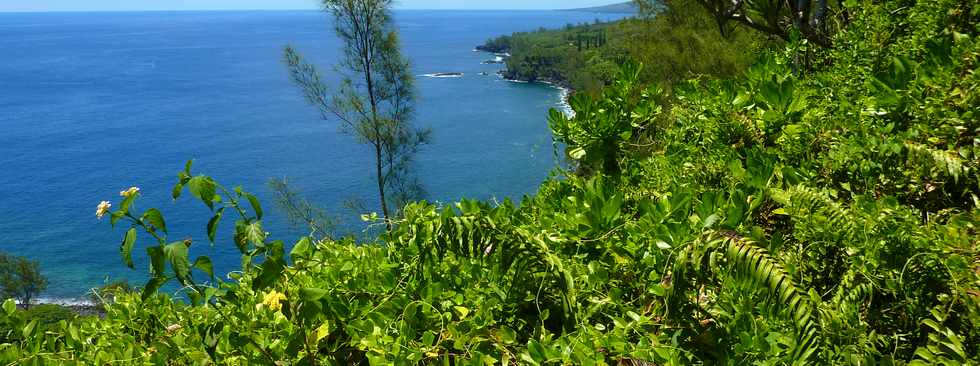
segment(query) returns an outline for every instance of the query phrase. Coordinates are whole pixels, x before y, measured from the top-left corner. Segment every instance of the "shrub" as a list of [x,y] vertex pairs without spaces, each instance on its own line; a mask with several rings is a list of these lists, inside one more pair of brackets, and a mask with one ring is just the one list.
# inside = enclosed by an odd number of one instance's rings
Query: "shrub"
[[73,320],[77,317],[77,313],[68,307],[52,304],[40,304],[25,310],[25,317],[29,320],[33,321],[36,320],[39,326],[46,328],[56,325],[62,320],[67,321]]

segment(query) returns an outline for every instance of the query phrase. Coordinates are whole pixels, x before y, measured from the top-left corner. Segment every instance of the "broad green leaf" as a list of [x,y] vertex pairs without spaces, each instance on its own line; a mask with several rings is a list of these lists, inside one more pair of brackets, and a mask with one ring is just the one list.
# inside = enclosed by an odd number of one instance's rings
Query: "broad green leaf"
[[128,213],[138,194],[131,194],[133,195],[126,196],[121,202],[119,206],[119,210],[115,212],[117,212],[123,216]]
[[215,242],[216,232],[224,211],[226,208],[222,207],[215,213],[209,221],[207,225],[207,233],[209,241],[213,244]]
[[330,324],[328,320],[327,322],[325,322],[317,328],[315,332],[315,337],[317,343],[330,334]]
[[8,299],[4,301],[3,306],[3,310],[7,316],[9,316],[13,315],[17,308],[16,309],[16,304],[14,300],[12,299]]
[[253,282],[253,290],[261,290],[269,287],[276,283],[279,279],[285,266],[283,262],[275,258],[270,258],[262,263],[260,272]]
[[190,193],[200,200],[211,209],[213,210],[216,193],[216,185],[209,177],[203,176],[197,176],[190,179],[187,184]]
[[245,254],[248,248],[247,223],[243,220],[238,220],[235,224],[235,228],[234,241],[237,247],[242,254]]
[[81,340],[80,335],[79,337],[78,327],[73,324],[72,324],[68,326],[68,332],[70,339],[71,340],[76,342]]
[[328,291],[326,290],[315,288],[304,288],[300,290],[301,298],[305,301],[315,301],[319,300],[328,294]]
[[500,340],[506,344],[515,344],[517,341],[517,336],[516,332],[512,329],[506,326],[501,326],[497,333],[500,338]]
[[301,259],[308,259],[311,253],[312,249],[312,245],[311,241],[309,237],[303,237],[300,241],[296,243],[290,252],[290,257],[294,263]]
[[462,306],[454,306],[454,308],[459,315],[459,317],[461,320],[466,318],[470,312],[471,311],[467,308]]
[[255,213],[258,220],[262,220],[263,216],[263,211],[261,207],[260,203],[257,197],[252,194],[248,193],[244,193],[245,198],[246,197]]
[[134,246],[137,236],[137,232],[136,228],[130,228],[125,234],[120,247],[120,251],[122,259],[125,265],[130,268],[134,268],[134,265],[132,257],[132,250]]
[[110,223],[112,227],[115,227],[116,223],[120,220],[125,217],[125,214],[117,211],[116,212],[112,212],[108,215],[110,215]]
[[166,256],[162,247],[158,246],[147,247],[147,252],[150,260],[151,268],[151,274],[154,276],[165,276],[165,270]]
[[182,241],[169,244],[164,248],[164,252],[174,271],[178,280],[184,285],[187,285],[191,283],[191,264],[189,260],[188,245]]
[[166,277],[153,277],[145,284],[141,296],[142,300],[145,301],[157,292],[168,280]]
[[36,328],[38,323],[38,319],[32,319],[22,330],[22,334],[24,338],[30,338],[31,336],[34,332]]
[[526,361],[530,361],[534,364],[539,364],[548,360],[548,353],[545,347],[536,341],[533,340],[528,343],[527,349],[530,356],[530,360],[525,359]]
[[728,206],[727,210],[726,225],[730,228],[735,228],[739,226],[743,221],[745,216],[745,203],[737,201]]
[[702,225],[702,229],[706,229],[710,228],[715,225],[719,220],[720,222],[720,217],[716,214],[710,214],[704,221]]
[[186,294],[190,301],[192,305],[196,306],[200,305],[204,303],[204,295],[198,291],[194,291],[192,290],[193,291],[188,291]]
[[657,296],[661,297],[665,295],[666,291],[664,287],[660,284],[652,284],[648,289],[649,292]]
[[249,224],[245,227],[245,235],[248,240],[254,244],[258,245],[263,243],[265,241],[266,235],[265,231],[263,230],[262,225],[260,221],[256,221]]
[[213,266],[212,262],[209,257],[203,256],[199,256],[193,264],[193,267],[206,273],[210,278],[214,279],[214,273]]
[[173,200],[176,200],[181,196],[184,186],[182,183],[176,183],[171,192]]
[[145,212],[142,218],[143,221],[164,232],[167,233],[167,229],[166,224],[164,218],[162,214],[159,210],[155,208],[151,208]]
[[729,162],[728,167],[729,171],[733,177],[740,179],[744,178],[746,174],[746,171],[741,162],[741,161],[734,159]]

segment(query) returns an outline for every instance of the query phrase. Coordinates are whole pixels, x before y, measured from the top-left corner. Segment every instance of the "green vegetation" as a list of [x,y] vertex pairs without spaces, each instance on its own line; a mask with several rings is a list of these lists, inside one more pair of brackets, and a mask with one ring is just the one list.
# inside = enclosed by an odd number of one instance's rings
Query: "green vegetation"
[[38,262],[0,252],[0,297],[6,299],[13,298],[18,300],[26,307],[30,307],[34,300],[47,286],[47,279],[41,274]]
[[696,3],[682,0],[642,6],[645,16],[607,23],[568,25],[563,29],[517,33],[489,40],[477,49],[498,53],[511,53],[502,76],[514,80],[550,82],[594,95],[614,80],[620,65],[626,62],[642,62],[647,65],[639,78],[644,84],[660,84],[669,90],[676,84],[695,77],[725,77],[733,75],[751,65],[760,51],[779,42],[752,30],[737,27],[724,36],[718,32],[715,20]]
[[[184,282],[193,304],[149,291],[117,294],[104,319],[78,318],[42,331],[8,300],[0,317],[0,361],[16,364],[78,363],[280,365],[396,364],[677,365],[689,364],[956,365],[980,363],[980,73],[980,3],[963,0],[916,2],[851,1],[836,11],[846,11],[850,20],[831,36],[833,47],[815,46],[804,37],[793,39],[732,78],[702,78],[672,85],[647,85],[648,66],[624,62],[609,86],[595,95],[579,94],[572,99],[573,118],[552,111],[548,121],[572,165],[519,204],[463,201],[447,207],[419,201],[405,205],[402,217],[373,243],[300,237],[291,247],[261,229],[262,208],[242,189],[226,190],[205,175],[192,176],[188,164],[177,183],[175,197],[185,190],[217,215],[200,223],[209,233],[234,229],[234,244],[242,255],[242,268],[226,281],[191,263],[188,242],[160,245],[123,239],[124,263],[136,245],[149,249],[154,277]],[[154,237],[167,231],[160,211],[134,212],[139,190],[131,190],[113,216]],[[225,210],[238,221],[219,220]]]
[[[845,25],[849,22],[850,14],[856,3],[850,3],[846,6],[833,8],[832,3],[826,0],[805,0],[785,1],[777,0],[737,1],[715,0],[694,0],[712,15],[722,33],[727,33],[737,24],[768,34],[779,37],[787,41],[801,37],[812,43],[826,47],[832,44],[832,36],[840,25]],[[654,0],[636,0],[642,6],[654,2]]]
[[27,310],[24,315],[30,319],[36,320],[39,327],[43,329],[48,329],[56,326],[62,321],[70,321],[79,316],[72,310],[63,306],[51,304],[39,304],[41,305],[34,306]]

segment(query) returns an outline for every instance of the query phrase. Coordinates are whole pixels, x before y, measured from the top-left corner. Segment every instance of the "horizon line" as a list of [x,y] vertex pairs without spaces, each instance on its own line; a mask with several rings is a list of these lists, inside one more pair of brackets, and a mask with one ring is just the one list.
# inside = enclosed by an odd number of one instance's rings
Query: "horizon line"
[[[0,14],[14,14],[67,13],[109,13],[162,12],[244,12],[267,11],[300,11],[321,12],[321,9],[298,8],[267,8],[245,9],[222,9],[217,9],[109,9],[87,10],[0,10]],[[394,11],[498,11],[574,11],[580,9],[551,9],[547,8],[535,9],[514,9],[492,8],[470,9],[448,8],[395,8]]]

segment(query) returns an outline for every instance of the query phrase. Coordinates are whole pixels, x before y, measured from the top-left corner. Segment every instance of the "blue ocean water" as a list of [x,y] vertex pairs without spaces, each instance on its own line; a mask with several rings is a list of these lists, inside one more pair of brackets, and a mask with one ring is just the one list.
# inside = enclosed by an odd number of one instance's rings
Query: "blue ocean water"
[[[370,151],[339,131],[335,122],[321,120],[290,82],[280,57],[283,45],[292,44],[318,64],[331,84],[339,80],[331,70],[341,49],[325,13],[270,11],[258,12],[0,13],[0,215],[0,250],[38,260],[50,282],[45,298],[74,299],[109,280],[126,279],[141,285],[146,278],[145,237],[137,244],[137,270],[123,267],[117,247],[125,228],[113,228],[93,215],[100,200],[119,201],[119,191],[134,185],[143,189],[138,208],[158,207],[165,213],[172,239],[195,238],[191,256],[210,255],[221,273],[237,268],[239,257],[226,235],[213,248],[205,244],[205,226],[210,215],[206,207],[190,200],[171,201],[170,190],[185,161],[195,159],[195,172],[205,173],[230,186],[240,185],[259,196],[269,214],[263,225],[278,239],[292,241],[303,231],[291,228],[273,207],[267,180],[283,176],[316,204],[357,221],[343,206],[344,200],[361,200],[369,210],[376,210],[370,166]],[[554,165],[546,112],[559,102],[559,91],[545,86],[509,83],[493,75],[499,66],[480,64],[493,56],[473,51],[474,46],[501,34],[594,20],[597,14],[541,11],[397,11],[396,20],[415,75],[462,71],[464,78],[418,78],[419,98],[416,124],[433,128],[435,141],[418,156],[418,171],[432,201],[449,202],[463,198],[500,199],[532,193]]]

